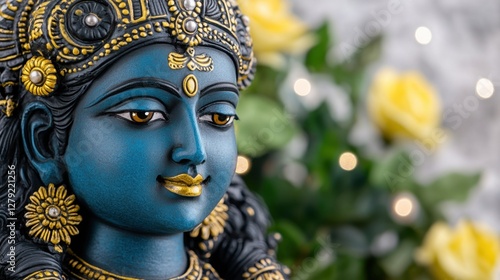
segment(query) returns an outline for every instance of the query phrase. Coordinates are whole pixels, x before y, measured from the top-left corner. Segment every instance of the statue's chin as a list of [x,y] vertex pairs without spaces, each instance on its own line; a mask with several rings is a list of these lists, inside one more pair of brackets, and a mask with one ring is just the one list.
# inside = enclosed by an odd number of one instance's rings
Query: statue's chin
[[[183,201],[174,206],[169,204],[168,211],[155,211],[151,210],[148,214],[142,213],[141,217],[132,217],[128,214],[118,215],[115,213],[107,211],[102,211],[104,209],[86,210],[87,215],[81,214],[87,225],[92,226],[93,223],[101,223],[105,226],[114,228],[120,230],[142,234],[161,235],[168,235],[179,234],[191,231],[203,222],[213,209],[212,203],[203,203],[199,201]],[[166,214],[157,214],[162,212]],[[90,216],[87,211],[91,212]]]

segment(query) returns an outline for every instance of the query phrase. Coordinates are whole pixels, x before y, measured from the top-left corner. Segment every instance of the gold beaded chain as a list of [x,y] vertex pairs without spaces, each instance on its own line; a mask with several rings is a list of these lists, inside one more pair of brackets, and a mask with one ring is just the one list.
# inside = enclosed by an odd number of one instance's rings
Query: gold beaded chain
[[[67,273],[73,278],[85,280],[143,280],[139,278],[121,276],[92,265],[88,263],[79,257],[69,248],[65,262]],[[169,280],[202,280],[221,279],[211,265],[208,263],[201,264],[198,257],[193,251],[189,251],[189,266],[186,272],[180,276],[168,279]]]

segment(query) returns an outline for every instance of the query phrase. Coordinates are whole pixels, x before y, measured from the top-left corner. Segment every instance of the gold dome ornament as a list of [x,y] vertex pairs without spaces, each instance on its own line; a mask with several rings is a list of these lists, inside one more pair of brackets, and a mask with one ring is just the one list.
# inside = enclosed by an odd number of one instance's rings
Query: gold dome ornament
[[44,242],[53,244],[56,251],[61,253],[63,251],[60,243],[63,242],[68,245],[72,242],[70,236],[79,234],[77,226],[82,220],[82,217],[78,214],[79,206],[74,204],[75,196],[73,195],[68,196],[65,186],[59,186],[56,191],[54,184],[49,184],[48,188],[42,186],[34,194],[30,196],[30,202],[25,208],[27,211],[24,217],[27,219],[26,226],[30,228],[29,235],[35,238],[38,238]]
[[43,271],[38,271],[34,272],[23,279],[24,280],[59,280],[61,279],[61,275],[59,272],[52,270],[41,270]]
[[266,258],[259,261],[251,267],[247,269],[247,270],[242,276],[244,280],[286,280],[280,270],[279,265],[269,258]]
[[34,56],[28,60],[22,69],[21,80],[25,88],[34,95],[39,96],[48,96],[53,93],[57,84],[57,72],[54,66],[50,60],[39,56]]

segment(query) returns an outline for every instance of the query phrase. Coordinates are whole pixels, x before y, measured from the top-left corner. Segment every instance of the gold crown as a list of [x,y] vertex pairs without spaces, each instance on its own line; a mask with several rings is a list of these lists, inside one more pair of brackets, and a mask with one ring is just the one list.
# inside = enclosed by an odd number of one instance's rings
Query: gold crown
[[191,70],[211,71],[211,58],[203,54],[195,55],[194,46],[210,46],[226,52],[232,57],[237,67],[238,85],[242,90],[252,81],[255,64],[247,17],[241,14],[235,0],[102,0],[98,1],[80,0],[37,1],[31,0],[3,0],[0,4],[4,8],[0,10],[0,80],[6,100],[15,96],[19,80],[27,90],[36,95],[48,96],[54,91],[58,84],[63,82],[69,86],[87,81],[95,77],[107,65],[121,54],[148,43],[165,42],[181,47],[182,51],[171,55],[168,62],[172,69],[187,67]]

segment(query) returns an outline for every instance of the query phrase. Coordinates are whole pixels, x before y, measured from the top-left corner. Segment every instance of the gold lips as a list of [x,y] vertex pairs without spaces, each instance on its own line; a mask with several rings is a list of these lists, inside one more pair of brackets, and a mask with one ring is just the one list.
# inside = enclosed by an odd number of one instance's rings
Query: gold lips
[[200,196],[202,192],[202,187],[203,177],[199,174],[194,178],[187,174],[180,174],[173,177],[163,177],[163,186],[168,190],[173,193],[177,194],[181,196],[189,197],[193,197]]

